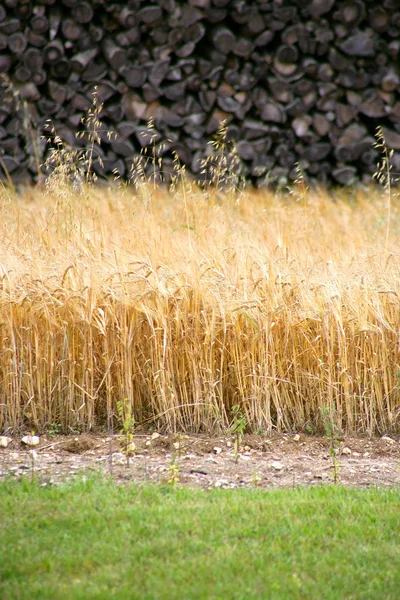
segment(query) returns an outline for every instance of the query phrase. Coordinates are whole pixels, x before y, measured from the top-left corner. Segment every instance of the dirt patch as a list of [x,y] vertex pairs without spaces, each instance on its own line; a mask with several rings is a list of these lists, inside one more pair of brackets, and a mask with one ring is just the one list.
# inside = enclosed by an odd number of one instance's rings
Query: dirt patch
[[[302,435],[244,436],[239,454],[235,453],[233,438],[226,436],[210,437],[198,435],[135,435],[135,455],[130,457],[128,464],[118,436],[86,435],[76,436],[41,437],[39,445],[34,448],[25,447],[15,436],[6,448],[0,448],[0,481],[9,475],[18,478],[34,475],[43,485],[52,485],[71,479],[81,472],[99,472],[112,476],[117,482],[166,482],[173,478],[183,484],[205,488],[258,486],[263,487],[282,487],[328,483],[333,481],[333,463],[328,439]],[[378,439],[348,437],[342,439],[336,451],[337,475],[342,485],[359,487],[372,486],[398,486],[400,482],[400,443],[398,439],[385,436]]]

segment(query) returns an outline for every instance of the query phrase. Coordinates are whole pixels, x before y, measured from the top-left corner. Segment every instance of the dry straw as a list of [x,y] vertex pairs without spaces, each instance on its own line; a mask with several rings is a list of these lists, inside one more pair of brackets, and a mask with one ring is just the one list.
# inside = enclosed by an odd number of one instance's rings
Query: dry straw
[[354,192],[351,200],[301,188],[301,194],[283,197],[272,193],[233,190],[202,188],[185,179],[183,169],[176,160],[178,174],[169,193],[151,182],[145,194],[143,177],[138,176],[139,189],[89,186],[86,179],[74,190],[64,175],[45,189],[28,190],[18,199],[12,190],[0,198],[0,430],[45,429],[57,424],[65,431],[104,428],[114,418],[117,424],[119,402],[131,407],[135,424],[171,431],[217,431],[230,427],[233,407],[237,406],[251,431],[322,431],[321,406],[340,431],[373,433],[399,431],[400,406],[399,399],[400,263],[398,198],[391,198],[389,216],[385,194],[376,189]]

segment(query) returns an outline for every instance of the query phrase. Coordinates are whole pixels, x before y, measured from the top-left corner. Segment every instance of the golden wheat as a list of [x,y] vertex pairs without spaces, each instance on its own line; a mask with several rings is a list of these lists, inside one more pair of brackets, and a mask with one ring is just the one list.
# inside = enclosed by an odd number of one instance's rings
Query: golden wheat
[[252,431],[317,430],[322,427],[321,407],[328,412],[343,431],[376,433],[399,430],[400,233],[398,200],[392,199],[390,224],[383,195],[376,191],[356,192],[349,199],[314,191],[287,198],[265,192],[248,192],[245,199],[219,193],[210,196],[182,179],[173,194],[143,185],[140,195],[127,189],[89,188],[74,193],[67,187],[29,190],[21,197],[3,192],[0,211],[0,430],[31,428],[41,431],[57,422],[65,431],[105,427],[108,419],[117,418],[117,402],[125,398],[132,405],[136,423],[169,431],[216,431],[230,426],[232,406],[239,405]]

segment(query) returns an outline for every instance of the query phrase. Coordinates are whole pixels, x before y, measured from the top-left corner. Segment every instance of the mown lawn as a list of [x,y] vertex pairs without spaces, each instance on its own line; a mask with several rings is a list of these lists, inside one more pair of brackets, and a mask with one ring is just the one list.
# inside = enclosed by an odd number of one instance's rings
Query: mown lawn
[[266,491],[259,488],[238,490],[214,490],[210,491],[162,486],[120,486],[108,481],[80,480],[53,488],[45,488],[29,482],[9,481],[0,485],[0,596],[1,600],[22,599],[58,600],[93,599],[244,599],[382,600],[399,599],[400,590],[400,490],[371,489],[363,490],[326,487]]

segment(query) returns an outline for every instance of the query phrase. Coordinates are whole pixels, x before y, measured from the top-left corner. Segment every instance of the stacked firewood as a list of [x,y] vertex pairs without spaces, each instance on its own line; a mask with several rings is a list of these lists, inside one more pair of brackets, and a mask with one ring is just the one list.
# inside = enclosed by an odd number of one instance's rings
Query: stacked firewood
[[[102,122],[101,143],[95,140],[93,152],[103,160],[95,166],[99,176],[109,177],[114,171],[128,178],[133,160],[146,145],[168,139],[159,149],[166,178],[171,170],[175,150],[188,171],[199,177],[202,171],[201,162],[211,147],[207,143],[225,120],[228,138],[236,141],[243,174],[256,186],[275,181],[285,185],[298,177],[297,163],[310,181],[346,185],[357,179],[370,180],[380,158],[379,148],[374,147],[376,128],[381,126],[388,147],[393,149],[393,172],[400,172],[400,0],[250,0],[106,0],[2,0],[0,7],[0,109],[0,177],[23,181],[34,180],[47,151],[40,137],[49,118],[60,138],[73,147],[82,146],[86,140],[75,137],[83,118],[92,105],[94,86],[103,107],[99,116]],[[155,129],[148,131],[148,120],[152,119]]]

